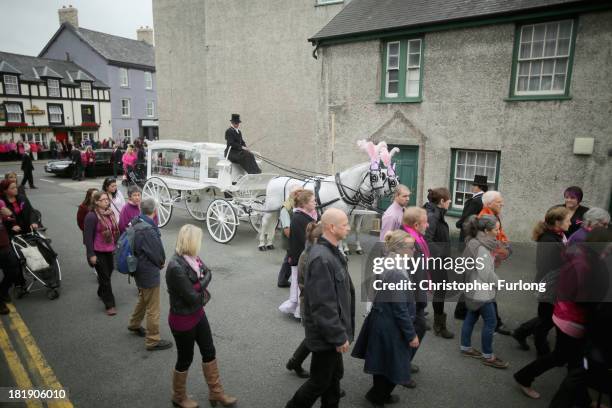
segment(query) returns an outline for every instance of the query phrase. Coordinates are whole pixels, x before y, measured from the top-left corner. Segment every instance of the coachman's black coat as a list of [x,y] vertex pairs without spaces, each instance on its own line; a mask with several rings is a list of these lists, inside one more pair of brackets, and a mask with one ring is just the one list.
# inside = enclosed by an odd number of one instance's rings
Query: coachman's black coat
[[230,126],[225,133],[225,138],[227,145],[225,152],[226,156],[230,147],[228,159],[232,162],[241,165],[246,172],[250,174],[256,174],[261,173],[261,171],[255,160],[255,158],[251,152],[242,148],[246,146],[240,130]]

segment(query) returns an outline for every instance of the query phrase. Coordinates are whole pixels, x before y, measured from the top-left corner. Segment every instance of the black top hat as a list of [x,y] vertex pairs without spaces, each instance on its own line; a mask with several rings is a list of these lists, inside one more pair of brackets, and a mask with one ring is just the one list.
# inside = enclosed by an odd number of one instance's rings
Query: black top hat
[[486,187],[488,186],[487,181],[487,176],[479,175],[475,175],[474,178],[474,180],[472,184],[473,185],[481,187]]
[[233,123],[241,123],[240,116],[239,114],[235,114],[235,113],[231,115],[231,117],[230,121]]

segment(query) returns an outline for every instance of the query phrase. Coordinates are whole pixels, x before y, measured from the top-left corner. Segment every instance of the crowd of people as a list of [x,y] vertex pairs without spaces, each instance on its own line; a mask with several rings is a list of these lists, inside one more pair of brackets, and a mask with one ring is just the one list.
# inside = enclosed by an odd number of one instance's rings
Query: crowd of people
[[[351,231],[347,214],[331,207],[319,214],[312,190],[296,189],[282,207],[281,216],[284,256],[276,285],[289,288],[289,298],[278,307],[303,323],[305,336],[294,340],[297,347],[285,367],[306,380],[285,405],[289,408],[311,407],[319,398],[323,407],[337,407],[345,392],[339,385],[344,373],[343,357],[354,340],[351,356],[364,360],[364,372],[372,377],[372,387],[363,395],[375,408],[400,402],[394,387],[416,388],[415,374],[422,370],[413,361],[428,331],[448,341],[456,337],[447,325],[447,302],[460,294],[453,316],[463,320],[457,348],[460,354],[497,369],[507,369],[511,364],[495,353],[494,333],[511,336],[521,349],[529,351],[528,336],[533,336],[538,358],[513,374],[519,390],[531,399],[542,397],[532,386],[537,377],[556,366],[567,366],[568,373],[551,403],[553,407],[592,406],[587,389],[610,381],[612,337],[602,326],[609,326],[612,316],[609,302],[603,302],[609,282],[611,254],[610,215],[603,209],[582,206],[583,192],[578,186],[566,189],[563,204],[553,206],[535,226],[532,237],[537,246],[535,282],[547,282],[547,291],[540,297],[534,317],[513,331],[503,324],[496,298],[499,267],[512,256],[512,245],[502,226],[503,197],[499,191],[488,191],[487,177],[475,176],[471,197],[464,205],[463,213],[456,224],[460,234],[462,257],[483,260],[483,268],[468,269],[463,279],[491,285],[491,289],[478,289],[459,294],[438,290],[378,291],[370,295],[365,321],[359,329],[355,323],[356,296],[346,257],[339,244]],[[176,349],[176,361],[172,374],[172,402],[176,407],[193,408],[199,405],[186,393],[188,372],[193,362],[195,343],[199,348],[211,405],[234,406],[238,400],[223,391],[211,327],[204,309],[211,296],[208,288],[213,273],[199,257],[203,230],[188,223],[180,229],[173,254],[167,258],[158,226],[156,203],[151,199],[143,199],[138,185],[129,184],[125,198],[115,176],[104,179],[100,189],[89,188],[77,211],[76,220],[82,236],[87,265],[95,269],[98,283],[97,294],[108,317],[118,314],[111,279],[117,263],[116,252],[122,238],[132,236],[131,252],[137,263],[132,274],[139,292],[126,330],[143,338],[146,351]],[[452,258],[451,233],[445,218],[452,197],[447,188],[430,189],[424,206],[409,206],[411,191],[400,184],[381,220],[380,243],[383,257]],[[0,313],[8,313],[10,286],[22,287],[25,283],[18,260],[10,247],[11,236],[40,228],[40,216],[26,196],[24,183],[33,179],[24,171],[24,180],[19,186],[16,174],[10,172],[0,184],[0,267],[5,275],[0,285]],[[392,267],[379,275],[383,282],[394,285],[402,281],[441,283],[453,278],[454,272],[441,266],[410,271]],[[160,337],[160,300],[161,272],[164,268],[169,298],[168,324],[175,342]],[[113,154],[115,166],[133,166],[139,159],[138,147],[127,146],[126,152],[114,145]],[[471,343],[477,319],[482,318],[480,350]],[[547,336],[554,327],[556,335],[555,345],[551,349]],[[434,324],[429,327],[427,305],[431,300]],[[309,371],[302,367],[309,354],[311,358]]]
[[[414,362],[415,353],[423,343],[426,331],[433,329],[433,334],[447,340],[455,337],[446,324],[445,301],[458,300],[454,314],[462,323],[458,352],[497,369],[507,369],[511,365],[494,352],[494,333],[511,336],[522,351],[531,349],[526,339],[533,334],[538,358],[513,374],[517,387],[528,398],[539,399],[541,395],[531,386],[536,378],[554,367],[567,366],[567,376],[551,400],[551,407],[591,407],[601,402],[592,401],[586,389],[592,387],[609,394],[612,383],[612,339],[608,324],[612,315],[609,289],[612,254],[610,216],[606,210],[582,206],[583,192],[578,186],[569,187],[564,193],[564,203],[551,207],[534,227],[532,239],[536,242],[536,275],[533,281],[546,283],[546,291],[538,296],[537,316],[511,331],[502,321],[497,300],[498,268],[512,256],[512,246],[502,226],[503,196],[497,191],[488,191],[486,176],[476,176],[472,186],[472,197],[465,203],[462,215],[456,224],[461,238],[460,257],[482,260],[483,267],[469,269],[461,279],[481,284],[476,289],[461,293],[447,293],[441,289],[430,293],[424,290],[380,291],[370,294],[365,321],[358,333],[351,355],[364,361],[364,372],[372,376],[372,386],[364,396],[375,408],[398,402],[400,397],[391,393],[397,385],[412,388],[418,386],[412,376],[421,370]],[[345,393],[340,387],[343,370],[342,354],[347,352],[355,334],[355,296],[345,257],[337,243],[347,236],[350,229],[346,214],[330,208],[318,217],[311,190],[295,190],[281,210],[281,227],[286,253],[278,275],[277,286],[290,288],[289,299],[279,306],[280,310],[301,320],[305,330],[305,337],[287,363],[287,368],[306,380],[285,407],[312,407],[318,398],[324,407],[337,407]],[[444,218],[452,197],[447,188],[430,189],[424,207],[409,207],[410,190],[401,184],[395,191],[394,200],[382,217],[380,236],[383,256],[393,259],[398,255],[418,258],[451,257],[450,229]],[[403,280],[445,282],[458,276],[452,271],[439,266],[411,271],[395,268],[387,270],[380,276],[385,283],[398,284]],[[481,351],[472,345],[472,335],[478,318],[483,320],[480,336]],[[428,294],[434,313],[434,325],[430,328],[427,317]],[[548,346],[548,333],[554,327],[556,332],[554,348]],[[310,371],[301,367],[308,355],[312,355]]]
[[224,406],[233,406],[238,399],[225,393],[221,383],[211,329],[203,308],[210,298],[207,288],[212,276],[210,270],[198,256],[202,239],[202,229],[189,224],[185,225],[179,231],[174,255],[167,260],[158,224],[156,204],[153,199],[143,199],[139,187],[133,183],[128,186],[126,200],[118,187],[116,178],[105,179],[100,190],[89,188],[77,212],[77,224],[83,233],[83,243],[86,249],[87,264],[95,269],[98,281],[98,295],[108,316],[115,316],[117,312],[111,279],[116,263],[116,249],[122,236],[126,234],[133,234],[132,255],[137,258],[137,265],[133,275],[138,291],[138,297],[127,326],[128,330],[136,335],[144,338],[145,348],[149,351],[165,350],[173,347],[173,342],[160,338],[160,300],[161,270],[167,265],[165,277],[170,299],[168,321],[177,349],[177,357],[172,380],[172,400],[175,406],[194,408],[199,405],[186,394],[186,386],[188,371],[193,361],[194,344],[198,344],[202,358],[202,368],[205,380],[209,388],[209,399],[212,404],[220,403]]

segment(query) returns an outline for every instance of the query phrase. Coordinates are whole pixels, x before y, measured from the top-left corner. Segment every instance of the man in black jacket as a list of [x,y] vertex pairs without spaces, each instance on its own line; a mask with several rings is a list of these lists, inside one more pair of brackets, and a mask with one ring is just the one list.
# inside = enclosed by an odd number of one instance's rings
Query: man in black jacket
[[246,146],[239,127],[241,122],[239,114],[232,114],[230,122],[231,122],[231,126],[225,131],[225,139],[227,143],[225,154],[231,162],[241,165],[246,172],[250,174],[258,174],[262,172],[257,164],[254,156]]
[[[462,253],[465,247],[465,233],[463,229],[464,224],[471,215],[478,215],[483,209],[482,196],[488,189],[487,176],[475,175],[472,185],[472,197],[465,201],[461,217],[456,223],[456,227],[460,230],[459,241],[459,252]],[[467,313],[467,309],[462,294],[458,300],[455,310],[454,315],[456,319],[464,320]]]
[[304,277],[304,302],[303,319],[306,336],[306,345],[312,353],[310,372],[310,378],[300,387],[285,407],[290,408],[308,408],[313,406],[320,396],[322,407],[331,408],[338,407],[340,396],[340,381],[343,376],[343,364],[342,353],[346,353],[354,336],[355,292],[348,270],[347,261],[338,248],[339,242],[346,238],[350,230],[348,218],[344,212],[334,208],[326,210],[321,219],[323,226],[323,235],[312,248],[310,254]]
[[111,157],[111,161],[113,165],[113,175],[115,179],[116,179],[118,175],[122,170],[122,159],[123,153],[121,149],[121,145],[117,142],[114,146],[113,151]]
[[[142,214],[131,222],[134,229],[134,246],[131,251],[138,260],[137,268],[134,275],[139,294],[137,304],[130,319],[128,329],[138,335],[145,338],[146,349],[150,351],[167,349],[173,346],[171,341],[161,340],[159,330],[160,308],[160,269],[164,267],[165,261],[165,255],[159,229],[153,220],[156,215],[156,202],[152,199],[146,199],[141,202],[141,210]],[[146,331],[140,325],[146,314]]]
[[71,150],[70,154],[73,166],[73,174],[72,179],[81,181],[82,179],[82,166],[81,153],[79,149],[75,147]]
[[34,186],[33,173],[34,167],[32,163],[32,159],[29,152],[24,152],[22,159],[21,170],[23,171],[24,175],[21,185],[23,188],[28,181],[30,188],[34,189],[38,188]]

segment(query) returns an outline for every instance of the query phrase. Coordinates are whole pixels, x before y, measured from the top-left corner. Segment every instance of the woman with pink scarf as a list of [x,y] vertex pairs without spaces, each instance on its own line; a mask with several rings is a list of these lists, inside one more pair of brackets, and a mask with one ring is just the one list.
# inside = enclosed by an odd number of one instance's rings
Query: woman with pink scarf
[[310,222],[318,220],[318,215],[316,209],[316,203],[314,193],[310,190],[302,189],[294,192],[294,213],[290,224],[289,247],[287,252],[289,265],[291,266],[291,282],[289,299],[279,306],[279,310],[284,313],[293,314],[296,319],[300,319],[298,275],[298,262],[301,254],[305,248],[306,240],[306,227]]

